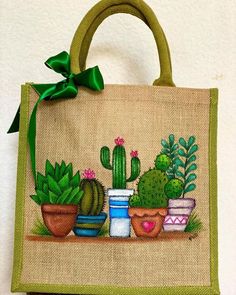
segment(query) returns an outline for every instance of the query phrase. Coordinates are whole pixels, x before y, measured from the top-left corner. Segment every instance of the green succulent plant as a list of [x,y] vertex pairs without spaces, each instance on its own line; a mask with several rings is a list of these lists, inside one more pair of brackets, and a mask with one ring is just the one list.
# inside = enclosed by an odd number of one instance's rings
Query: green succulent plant
[[197,169],[197,165],[195,162],[197,158],[195,154],[198,150],[198,145],[194,142],[196,142],[196,138],[194,136],[190,136],[188,140],[187,141],[183,138],[179,138],[179,143],[180,147],[178,151],[179,157],[177,161],[177,164],[179,168],[179,172],[178,170],[176,175],[182,179],[184,184],[183,189],[183,197],[189,192],[194,191],[196,188],[196,184],[193,182],[196,180],[197,176],[195,172]]
[[84,192],[80,189],[80,174],[78,170],[73,176],[73,167],[70,162],[67,166],[63,160],[61,164],[55,163],[55,166],[52,165],[48,159],[45,165],[45,176],[38,172],[36,182],[36,194],[30,197],[39,205],[47,204],[74,205],[78,205],[82,197]]
[[163,139],[162,138],[161,143],[162,147],[161,154],[164,155],[168,156],[171,160],[171,164],[169,166],[168,170],[166,171],[169,178],[170,179],[176,178],[178,170],[178,165],[179,153],[178,155],[179,146],[178,142],[175,141],[175,136],[172,134],[170,134],[167,140]]

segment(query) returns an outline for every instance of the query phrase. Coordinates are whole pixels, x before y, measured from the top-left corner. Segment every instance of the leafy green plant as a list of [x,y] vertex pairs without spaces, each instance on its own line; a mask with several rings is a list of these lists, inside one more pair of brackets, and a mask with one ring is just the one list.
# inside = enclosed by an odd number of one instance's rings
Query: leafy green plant
[[201,219],[199,218],[197,213],[195,211],[190,217],[187,225],[185,229],[185,232],[192,233],[198,233],[203,229],[203,225]]
[[36,195],[32,195],[31,197],[36,203],[40,205],[47,204],[74,205],[78,205],[83,195],[83,192],[80,187],[80,175],[78,170],[73,176],[73,168],[70,162],[67,166],[63,160],[60,165],[56,162],[54,168],[48,159],[45,165],[45,176],[38,172],[37,174],[36,187]]
[[168,138],[167,140],[163,139],[161,141],[162,148],[161,153],[167,156],[171,159],[171,162],[167,171],[166,172],[168,176],[169,180],[170,179],[176,178],[178,170],[178,153],[179,145],[176,141],[175,143],[175,137],[172,133]]
[[31,233],[35,235],[46,236],[51,236],[52,234],[48,229],[44,223],[38,218],[37,218],[34,223],[34,225],[31,231]]
[[182,179],[184,184],[183,191],[183,197],[184,197],[186,193],[193,191],[196,189],[196,184],[192,181],[196,180],[197,176],[194,172],[197,168],[197,166],[195,162],[196,160],[196,156],[195,154],[198,150],[198,145],[194,143],[196,140],[194,136],[190,136],[187,142],[184,138],[180,138],[179,141],[180,148],[178,150],[178,154],[180,157],[175,161],[177,166],[179,170],[175,174]]

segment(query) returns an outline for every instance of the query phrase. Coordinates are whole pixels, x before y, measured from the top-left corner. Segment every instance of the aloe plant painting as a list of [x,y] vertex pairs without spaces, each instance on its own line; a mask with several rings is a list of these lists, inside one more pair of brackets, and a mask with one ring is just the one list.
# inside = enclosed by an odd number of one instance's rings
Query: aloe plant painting
[[113,188],[116,189],[126,189],[127,185],[127,182],[131,182],[135,181],[138,177],[140,173],[140,161],[138,157],[138,152],[136,151],[132,151],[130,155],[131,155],[131,174],[129,178],[127,180],[126,175],[126,151],[124,145],[124,139],[119,137],[115,139],[115,141],[116,146],[113,150],[112,163],[111,162],[110,150],[109,148],[105,146],[101,148],[100,157],[101,162],[104,168],[105,168],[112,171],[112,180]]
[[45,166],[45,176],[38,172],[37,174],[36,187],[36,194],[30,196],[38,205],[49,204],[73,204],[78,205],[83,195],[83,192],[80,187],[80,174],[78,170],[74,175],[73,170],[72,163],[70,163],[67,166],[63,160],[61,164],[55,163],[55,168],[47,159]]
[[196,185],[197,184],[193,183],[195,179],[196,181],[197,176],[195,172],[197,168],[197,164],[195,162],[197,158],[195,153],[198,151],[198,145],[194,142],[196,142],[196,138],[194,136],[190,136],[188,140],[186,141],[182,136],[179,140],[179,144],[180,146],[178,150],[178,154],[179,156],[176,161],[176,165],[178,165],[178,170],[175,174],[182,179],[184,184],[183,197],[189,192],[193,191],[196,189]]

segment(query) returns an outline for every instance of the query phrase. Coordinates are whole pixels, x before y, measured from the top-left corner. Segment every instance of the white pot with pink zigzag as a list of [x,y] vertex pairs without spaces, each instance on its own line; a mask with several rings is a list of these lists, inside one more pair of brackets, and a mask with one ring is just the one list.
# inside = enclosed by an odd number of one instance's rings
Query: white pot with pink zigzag
[[184,231],[188,223],[189,217],[191,214],[196,204],[195,203],[195,199],[189,198],[182,198],[178,199],[169,199],[168,208],[168,214],[165,218],[165,220],[163,225],[164,231]]

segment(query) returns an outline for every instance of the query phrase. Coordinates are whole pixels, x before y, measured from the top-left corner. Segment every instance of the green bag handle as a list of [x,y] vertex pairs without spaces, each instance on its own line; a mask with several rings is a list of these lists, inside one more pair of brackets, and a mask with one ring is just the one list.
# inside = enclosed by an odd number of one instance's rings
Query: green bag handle
[[108,16],[119,13],[126,13],[135,16],[144,21],[152,31],[156,42],[159,54],[160,70],[160,78],[154,81],[153,86],[175,86],[172,79],[172,70],[170,53],[168,44],[164,33],[152,9],[142,0],[101,0],[88,12],[78,27],[73,39],[70,50],[71,62],[71,69],[73,73],[77,74],[84,70],[86,66],[86,61],[88,53],[94,34],[99,26]]

